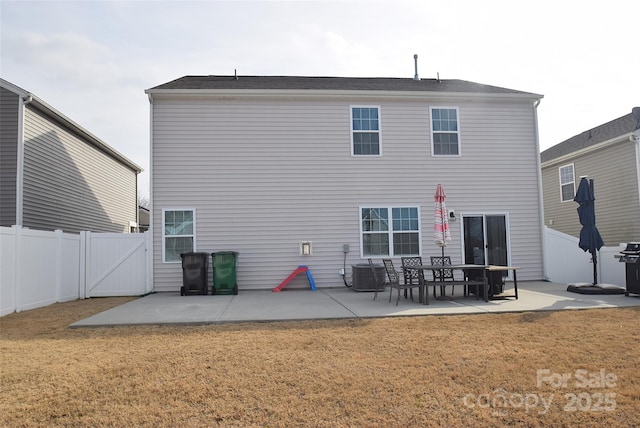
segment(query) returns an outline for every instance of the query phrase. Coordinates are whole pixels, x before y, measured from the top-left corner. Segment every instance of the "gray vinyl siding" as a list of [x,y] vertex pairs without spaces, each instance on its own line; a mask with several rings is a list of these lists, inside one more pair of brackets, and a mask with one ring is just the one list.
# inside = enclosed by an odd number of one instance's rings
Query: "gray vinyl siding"
[[129,221],[136,221],[137,215],[136,172],[122,164],[69,130],[38,111],[28,106],[25,110],[24,157],[24,183],[23,222],[24,226],[36,229],[61,229],[68,232],[77,232],[85,230],[104,232],[129,232]]
[[594,180],[595,203],[597,226],[606,246],[615,246],[620,243],[640,240],[640,204],[637,174],[638,162],[634,145],[626,138],[620,142],[602,149],[548,165],[543,168],[543,179],[545,218],[545,224],[554,229],[579,238],[581,226],[576,211],[578,204],[572,201],[560,202],[559,167],[573,162],[576,181],[576,190],[579,183],[580,177],[585,175]]
[[[359,206],[419,206],[421,219],[422,257],[440,254],[440,249],[433,244],[433,198],[437,183],[442,183],[447,194],[447,206],[459,214],[498,213],[508,215],[512,264],[524,268],[518,274],[519,279],[542,279],[542,256],[533,101],[500,100],[484,102],[437,99],[412,100],[385,98],[282,99],[270,100],[263,98],[222,100],[203,96],[174,98],[155,95],[152,107],[152,186],[154,237],[154,283],[156,291],[177,290],[182,280],[180,264],[162,263],[162,209],[196,208],[196,250],[209,252],[230,250],[239,251],[238,283],[240,288],[274,288],[299,265],[308,265],[319,287],[342,286],[338,272],[343,266],[343,244],[351,245],[346,264],[349,277],[352,264],[367,262],[360,255]],[[351,156],[349,110],[351,105],[380,106],[382,157]],[[449,158],[431,156],[429,106],[459,107],[461,156]],[[460,221],[451,224],[453,238],[446,251],[456,263],[462,260]],[[299,256],[299,241],[313,241],[313,256]],[[304,277],[293,282],[291,287],[309,287]]]
[[19,97],[14,93],[3,88],[0,88],[0,226],[10,226],[16,224],[16,192],[17,162],[19,129]]

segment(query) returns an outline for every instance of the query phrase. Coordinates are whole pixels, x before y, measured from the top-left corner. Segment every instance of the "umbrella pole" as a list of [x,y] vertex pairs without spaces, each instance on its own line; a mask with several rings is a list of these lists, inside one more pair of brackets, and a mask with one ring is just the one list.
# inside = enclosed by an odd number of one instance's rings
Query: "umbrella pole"
[[[592,255],[593,267],[593,285],[595,285],[598,283],[597,278],[597,258],[596,251],[593,251]],[[589,182],[591,190],[591,193],[594,194],[594,180],[590,178]]]
[[[441,247],[442,261],[443,266],[444,264],[444,246]],[[445,287],[441,287],[441,297],[443,297],[444,299],[445,293]],[[444,270],[442,270],[441,273],[441,280],[444,281]]]

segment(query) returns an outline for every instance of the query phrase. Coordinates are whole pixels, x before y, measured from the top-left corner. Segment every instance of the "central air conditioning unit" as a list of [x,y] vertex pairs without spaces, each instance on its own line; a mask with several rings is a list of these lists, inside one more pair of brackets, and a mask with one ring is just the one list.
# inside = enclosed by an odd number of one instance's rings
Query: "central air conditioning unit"
[[[376,281],[368,264],[358,264],[356,265],[352,265],[352,289],[355,291],[375,291]],[[383,281],[377,291],[384,291],[385,287],[386,273],[383,265],[374,265],[375,271],[379,281]]]

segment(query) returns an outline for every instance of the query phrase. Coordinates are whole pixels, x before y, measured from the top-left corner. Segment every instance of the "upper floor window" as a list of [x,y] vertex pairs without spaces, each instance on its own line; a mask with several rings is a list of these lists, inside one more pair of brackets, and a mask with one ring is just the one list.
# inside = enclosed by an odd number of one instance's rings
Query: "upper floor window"
[[361,229],[362,253],[363,257],[369,257],[374,256],[385,257],[415,256],[420,254],[419,211],[418,207],[367,207],[361,209],[361,215],[360,219]]
[[163,262],[180,262],[181,258],[180,254],[195,251],[195,209],[181,209],[175,210],[165,209],[163,212],[163,218],[162,222],[163,226],[162,232],[163,238],[162,244],[163,254]]
[[562,202],[569,201],[573,201],[575,194],[575,188],[574,165],[570,164],[559,168],[560,186],[561,200]]
[[430,107],[431,117],[432,155],[460,155],[459,138],[458,108],[454,107]]
[[380,107],[351,107],[352,155],[381,155],[380,140]]

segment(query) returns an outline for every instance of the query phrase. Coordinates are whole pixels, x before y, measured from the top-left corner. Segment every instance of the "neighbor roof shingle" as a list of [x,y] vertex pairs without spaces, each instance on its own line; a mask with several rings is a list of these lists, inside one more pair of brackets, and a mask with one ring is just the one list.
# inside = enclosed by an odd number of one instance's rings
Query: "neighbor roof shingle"
[[633,132],[636,128],[637,122],[631,113],[618,118],[581,133],[562,142],[542,152],[540,156],[541,162],[545,162],[615,138],[627,133]]

